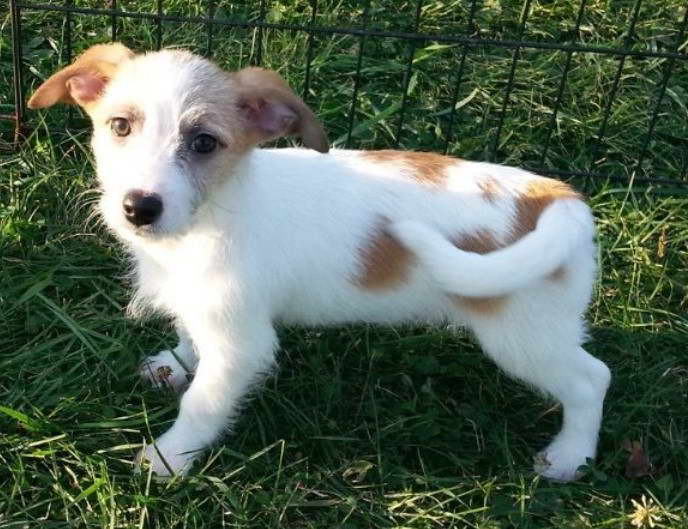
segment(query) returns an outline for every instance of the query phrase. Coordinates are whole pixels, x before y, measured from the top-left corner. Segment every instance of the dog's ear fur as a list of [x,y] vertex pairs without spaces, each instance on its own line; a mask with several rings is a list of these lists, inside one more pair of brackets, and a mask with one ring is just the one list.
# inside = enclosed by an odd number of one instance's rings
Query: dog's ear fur
[[104,88],[114,74],[121,63],[130,59],[134,56],[133,52],[120,43],[94,45],[82,54],[70,65],[52,75],[37,89],[28,102],[28,107],[34,109],[49,107],[60,102],[87,107],[99,98]]
[[273,139],[294,134],[300,135],[305,146],[323,153],[329,152],[329,144],[324,128],[315,115],[276,72],[258,67],[249,67],[234,73],[232,77],[236,84],[238,93],[237,106],[239,113],[244,120],[252,143],[258,144]]

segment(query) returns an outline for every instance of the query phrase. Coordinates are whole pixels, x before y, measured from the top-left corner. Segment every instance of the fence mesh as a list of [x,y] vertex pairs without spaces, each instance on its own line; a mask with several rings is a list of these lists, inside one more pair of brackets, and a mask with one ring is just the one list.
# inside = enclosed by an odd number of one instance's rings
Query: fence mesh
[[[519,165],[549,175],[688,186],[688,63],[687,46],[688,4],[683,0],[578,0],[469,0],[437,1],[423,0],[197,1],[166,0],[96,1],[62,0],[37,3],[10,0],[11,61],[4,59],[0,73],[14,89],[3,95],[0,127],[7,147],[15,145],[31,132],[35,117],[27,115],[23,104],[32,88],[87,47],[100,41],[119,40],[139,51],[177,45],[208,56],[230,69],[257,64],[279,70],[323,119],[335,146],[353,148],[398,148],[439,151],[467,158]],[[77,111],[69,110],[68,122],[75,127],[83,122]]]

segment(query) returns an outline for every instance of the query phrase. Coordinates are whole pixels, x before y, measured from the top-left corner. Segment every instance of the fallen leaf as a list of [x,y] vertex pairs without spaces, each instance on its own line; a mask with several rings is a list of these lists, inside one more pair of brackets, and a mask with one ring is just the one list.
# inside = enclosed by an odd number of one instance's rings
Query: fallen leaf
[[625,471],[625,476],[632,479],[650,475],[652,474],[652,465],[644,449],[639,441],[631,441],[627,439],[622,442],[622,446],[629,454],[626,464]]
[[661,232],[658,242],[657,251],[657,257],[661,259],[665,256],[666,252],[667,240],[666,227]]

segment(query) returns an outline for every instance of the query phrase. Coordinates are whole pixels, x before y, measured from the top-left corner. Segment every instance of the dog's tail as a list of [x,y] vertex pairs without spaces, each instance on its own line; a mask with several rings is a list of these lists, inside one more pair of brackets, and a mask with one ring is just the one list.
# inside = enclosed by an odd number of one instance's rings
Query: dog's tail
[[403,221],[392,223],[389,228],[392,234],[405,246],[415,254],[422,265],[447,293],[471,297],[488,297],[504,295],[524,287],[554,272],[579,245],[586,242],[590,244],[594,235],[593,219],[589,207],[582,201],[575,199],[561,199],[553,202],[540,215],[536,228],[513,244],[486,254],[477,254],[459,249],[440,233],[427,225],[416,221]]

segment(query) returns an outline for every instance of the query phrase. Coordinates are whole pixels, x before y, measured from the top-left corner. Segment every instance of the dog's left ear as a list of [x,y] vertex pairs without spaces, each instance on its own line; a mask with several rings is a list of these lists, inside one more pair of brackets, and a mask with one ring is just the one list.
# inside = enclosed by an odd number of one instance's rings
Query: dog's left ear
[[78,104],[86,109],[99,98],[107,84],[114,75],[121,63],[130,59],[134,56],[133,52],[120,43],[93,45],[76,59],[73,63],[54,74],[39,87],[28,101],[28,108],[35,109],[49,107],[58,103]]
[[301,136],[304,145],[322,153],[328,153],[329,143],[324,128],[315,115],[276,72],[256,67],[249,67],[234,73],[232,77],[236,84],[238,93],[237,106],[239,113],[244,120],[252,142],[257,144],[277,138],[294,134]]

